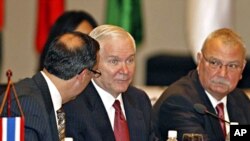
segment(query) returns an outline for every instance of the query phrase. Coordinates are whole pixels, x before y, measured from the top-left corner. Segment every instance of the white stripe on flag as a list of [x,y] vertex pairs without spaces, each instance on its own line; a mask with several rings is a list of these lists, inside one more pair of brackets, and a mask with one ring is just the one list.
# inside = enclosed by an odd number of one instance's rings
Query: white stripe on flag
[[20,141],[20,127],[21,121],[20,123],[21,118],[20,117],[16,117],[15,120],[15,126],[16,124],[15,131],[15,141]]
[[3,117],[2,120],[2,126],[3,124],[2,129],[2,141],[7,141],[7,129],[6,131],[7,127],[7,118]]

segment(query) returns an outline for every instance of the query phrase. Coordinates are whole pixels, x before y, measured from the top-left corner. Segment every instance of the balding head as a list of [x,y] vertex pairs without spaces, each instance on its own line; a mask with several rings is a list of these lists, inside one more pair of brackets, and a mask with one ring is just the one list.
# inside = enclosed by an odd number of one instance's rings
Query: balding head
[[44,65],[45,69],[50,73],[62,79],[67,80],[73,77],[79,73],[84,69],[89,68],[93,68],[97,60],[96,61],[96,56],[98,49],[99,51],[99,46],[98,42],[89,36],[85,34],[78,32],[69,32],[64,34],[63,34],[51,42],[48,52],[45,58]]
[[218,39],[225,45],[227,45],[233,47],[238,46],[242,51],[244,55],[243,57],[245,58],[246,56],[246,49],[245,44],[242,38],[236,33],[232,30],[227,28],[223,28],[216,30],[209,35],[206,39],[202,47],[201,51],[204,52],[205,52],[206,49],[210,47],[209,44],[212,41]]
[[80,38],[80,37],[75,35],[75,34],[68,33],[64,35],[60,38],[59,37],[59,42],[60,42],[65,45],[66,48],[70,50],[74,50],[76,48],[80,48],[84,43],[85,45],[85,41]]

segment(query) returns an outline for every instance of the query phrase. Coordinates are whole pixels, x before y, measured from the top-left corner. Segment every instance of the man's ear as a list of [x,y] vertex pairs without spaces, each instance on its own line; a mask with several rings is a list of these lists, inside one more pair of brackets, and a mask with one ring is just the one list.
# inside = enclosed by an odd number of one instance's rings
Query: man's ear
[[201,52],[198,52],[197,55],[197,64],[199,64],[201,60],[202,55]]
[[87,74],[88,72],[88,70],[86,69],[82,69],[84,70],[77,75],[77,79],[84,79],[85,76],[89,74]]
[[202,54],[203,53],[199,52],[197,54],[197,63],[196,61],[197,66],[196,69],[198,72],[199,74],[199,67],[201,62]]

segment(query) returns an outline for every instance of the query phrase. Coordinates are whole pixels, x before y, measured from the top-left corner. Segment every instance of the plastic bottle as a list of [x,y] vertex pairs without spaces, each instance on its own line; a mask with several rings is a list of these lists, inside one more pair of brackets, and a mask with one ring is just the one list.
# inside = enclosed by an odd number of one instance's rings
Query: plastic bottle
[[[225,141],[230,141],[230,130],[225,139]],[[239,124],[238,122],[230,122],[230,126],[236,125],[240,125]]]
[[167,141],[177,141],[177,131],[175,130],[169,130],[168,133],[168,137]]

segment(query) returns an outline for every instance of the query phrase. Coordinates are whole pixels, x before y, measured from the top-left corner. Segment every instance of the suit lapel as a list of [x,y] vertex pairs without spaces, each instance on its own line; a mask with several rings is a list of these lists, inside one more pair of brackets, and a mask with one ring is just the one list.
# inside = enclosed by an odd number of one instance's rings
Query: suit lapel
[[247,124],[247,120],[244,117],[242,109],[240,108],[236,102],[233,97],[231,97],[230,93],[228,96],[227,107],[229,116],[230,122],[238,122],[240,124]]
[[[191,79],[195,80],[197,90],[199,95],[198,95],[203,103],[200,104],[204,104],[209,112],[211,112],[216,115],[215,109],[213,108],[212,104],[209,99],[206,93],[205,92],[204,88],[202,87],[200,82],[198,78],[198,74],[197,71],[194,71],[194,73],[192,73],[191,77],[194,77]],[[210,133],[212,135],[217,137],[215,138],[224,138],[223,135],[222,129],[221,131],[220,128],[221,130],[220,124],[218,119],[210,115],[207,114],[203,116],[207,116],[205,118],[205,123],[206,125],[210,125],[211,126],[210,128],[212,129],[207,129],[208,131],[212,131],[214,132]]]
[[93,85],[92,82],[89,84],[87,96],[88,100],[89,101],[91,106],[90,105],[90,110],[93,118],[93,122],[96,127],[95,129],[99,130],[96,132],[101,136],[102,140],[113,141],[115,141],[115,139],[112,127],[110,123],[110,121],[103,103],[101,99]]
[[[212,133],[214,136],[218,136],[215,138],[224,138],[223,133],[220,126],[219,120],[217,118],[207,114],[206,116],[208,117],[208,123],[206,124],[211,125],[211,129],[212,128],[211,130],[214,132]],[[210,102],[209,100],[209,105],[207,101],[206,106],[208,110],[209,111],[216,115],[217,115],[215,111],[215,110]]]
[[139,110],[138,109],[136,105],[136,102],[130,97],[130,93],[126,93],[126,92],[122,94],[124,105],[127,121],[129,129],[130,139],[133,140],[140,140],[140,138],[138,138],[138,136],[144,134],[140,132],[144,129],[146,128],[144,122],[143,113]]
[[55,114],[52,101],[48,87],[47,83],[41,73],[37,73],[39,74],[36,74],[33,78],[36,84],[39,88],[45,104],[46,110],[49,116],[50,126],[51,126],[50,130],[51,128],[51,132],[54,141],[59,140],[58,133],[57,125],[55,117]]

